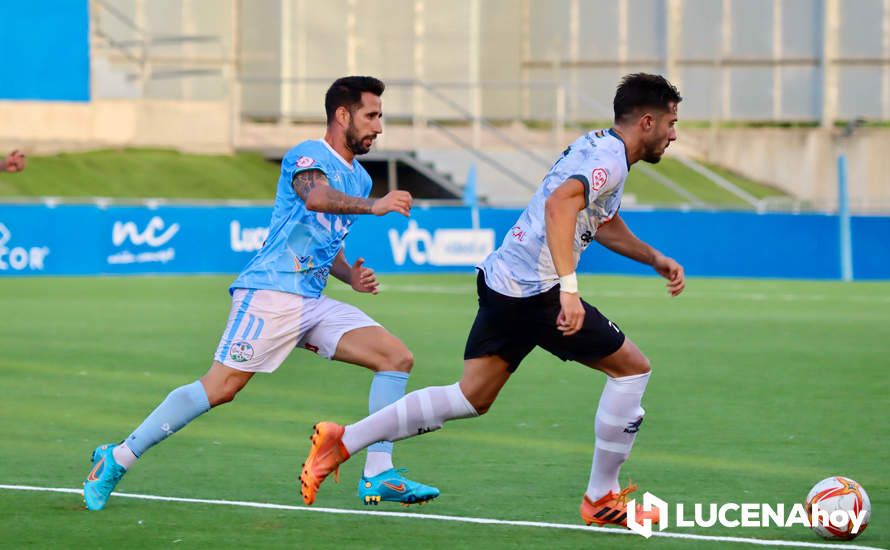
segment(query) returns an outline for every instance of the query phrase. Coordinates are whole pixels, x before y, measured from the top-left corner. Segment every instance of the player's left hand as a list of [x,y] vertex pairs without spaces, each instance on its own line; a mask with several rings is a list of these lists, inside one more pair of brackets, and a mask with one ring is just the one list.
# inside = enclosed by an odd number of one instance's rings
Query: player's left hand
[[685,276],[683,267],[678,262],[671,258],[659,254],[651,266],[662,276],[669,280],[666,285],[671,296],[677,296],[685,289]]
[[26,162],[26,158],[25,154],[17,150],[10,152],[7,156],[0,167],[2,167],[3,171],[12,173],[19,172],[25,169]]
[[351,286],[356,292],[369,293],[376,295],[378,291],[379,284],[374,273],[373,269],[362,267],[364,262],[364,258],[358,258],[351,267]]

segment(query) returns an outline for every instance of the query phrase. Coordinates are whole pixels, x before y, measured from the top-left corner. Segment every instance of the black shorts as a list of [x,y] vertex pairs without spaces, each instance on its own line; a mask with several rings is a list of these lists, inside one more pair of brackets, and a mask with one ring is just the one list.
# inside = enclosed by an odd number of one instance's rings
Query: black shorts
[[581,300],[586,312],[582,328],[572,336],[565,336],[557,329],[556,320],[561,309],[558,285],[544,293],[529,297],[520,298],[505,296],[489,288],[485,282],[484,274],[480,269],[477,276],[477,288],[479,299],[479,308],[465,347],[464,359],[495,355],[507,361],[510,372],[514,372],[523,359],[538,345],[564,361],[571,360],[586,362],[595,361],[618,351],[625,341],[625,335],[621,330],[594,307]]

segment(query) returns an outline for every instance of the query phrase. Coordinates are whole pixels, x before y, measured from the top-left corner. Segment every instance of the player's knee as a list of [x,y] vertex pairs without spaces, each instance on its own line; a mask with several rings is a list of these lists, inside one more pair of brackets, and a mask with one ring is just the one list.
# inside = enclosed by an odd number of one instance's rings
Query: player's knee
[[620,364],[613,366],[611,372],[606,372],[613,377],[621,377],[645,374],[651,372],[651,364],[647,357],[640,352],[636,352],[624,357]]
[[388,369],[406,373],[410,372],[414,364],[414,357],[411,351],[403,346],[399,349],[397,349],[390,353],[386,361]]
[[208,400],[211,406],[214,407],[233,401],[238,392],[234,390],[219,389],[219,390],[212,392],[208,392]]
[[218,404],[228,403],[234,400],[237,394],[240,390],[240,388],[232,387],[226,387],[220,395],[220,401]]
[[467,399],[476,411],[479,416],[483,415],[489,411],[494,402],[494,399]]
[[406,349],[401,353],[397,362],[398,366],[398,370],[405,372],[409,372],[412,370],[414,363],[414,358],[413,353]]
[[651,364],[648,358],[641,353],[637,353],[630,362],[628,375],[634,375],[645,374],[651,372]]
[[213,407],[228,403],[234,400],[239,391],[240,391],[244,385],[234,380],[226,380],[225,382],[207,387],[205,384],[205,390],[207,394],[209,404]]

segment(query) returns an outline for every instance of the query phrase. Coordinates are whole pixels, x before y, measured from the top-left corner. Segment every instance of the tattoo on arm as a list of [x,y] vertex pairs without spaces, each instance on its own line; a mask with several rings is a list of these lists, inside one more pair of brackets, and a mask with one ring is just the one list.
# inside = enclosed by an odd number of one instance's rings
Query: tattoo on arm
[[314,188],[320,185],[328,185],[327,179],[324,173],[319,170],[309,170],[295,174],[292,183],[295,192],[305,203],[310,193]]
[[297,195],[308,205],[309,195],[316,188],[324,192],[313,201],[312,210],[338,214],[367,214],[372,212],[373,200],[360,197],[351,196],[331,188],[324,173],[319,170],[311,170],[297,173],[293,180],[293,188]]
[[332,189],[328,187],[326,190],[326,202],[322,209],[322,211],[339,214],[371,214],[374,200],[360,197],[351,196]]

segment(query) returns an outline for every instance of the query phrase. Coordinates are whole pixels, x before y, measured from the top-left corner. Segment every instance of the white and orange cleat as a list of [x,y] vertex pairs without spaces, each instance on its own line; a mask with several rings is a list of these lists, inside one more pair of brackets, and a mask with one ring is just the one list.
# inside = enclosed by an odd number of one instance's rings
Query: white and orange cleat
[[[610,492],[593,503],[585,493],[582,501],[580,511],[581,518],[587,525],[596,524],[600,526],[607,524],[614,524],[627,528],[627,496],[637,490],[637,485],[630,484],[629,486],[618,493]],[[660,514],[657,508],[647,512],[638,503],[635,507],[635,518],[638,523],[650,518],[653,525],[658,523]]]
[[350,458],[350,454],[344,446],[341,439],[346,428],[333,422],[320,422],[314,426],[314,432],[311,438],[312,444],[307,459],[303,465],[300,477],[301,483],[301,492],[305,505],[313,504],[320,485],[330,473],[334,472],[335,482],[339,482],[339,465]]

